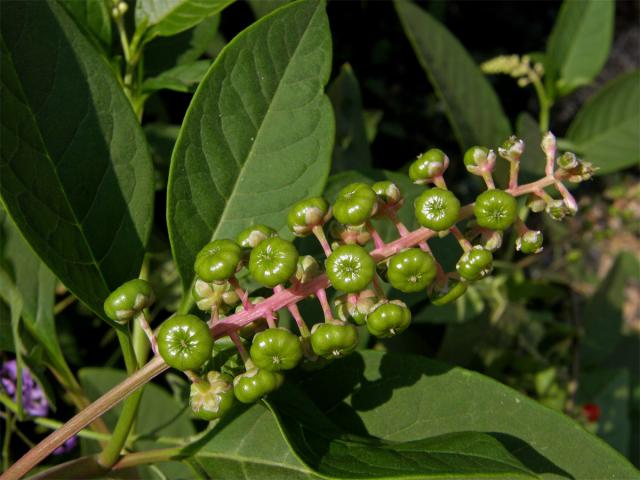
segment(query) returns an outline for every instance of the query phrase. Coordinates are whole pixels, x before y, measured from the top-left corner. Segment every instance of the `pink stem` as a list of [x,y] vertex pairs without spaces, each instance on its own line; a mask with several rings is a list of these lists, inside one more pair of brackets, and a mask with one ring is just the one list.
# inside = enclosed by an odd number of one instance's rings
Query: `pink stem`
[[383,248],[385,244],[384,242],[379,235],[377,231],[370,222],[366,221],[366,227],[372,238],[373,239],[375,248],[378,249]]
[[510,172],[509,187],[508,185],[509,190],[514,190],[518,187],[519,165],[519,160],[517,161],[511,161],[510,164]]
[[384,289],[383,291],[382,287],[380,283],[380,280],[377,274],[374,274],[373,280],[374,288],[378,297],[381,298],[385,298]]
[[302,337],[309,337],[310,333],[308,327],[304,321],[298,308],[297,304],[288,305],[288,309],[292,316],[295,320]]
[[217,305],[213,305],[211,311],[211,315],[208,324],[211,330],[217,321],[218,321],[219,317],[219,312],[218,307]]
[[328,242],[326,237],[322,225],[317,226],[313,227],[312,231],[318,240],[321,245],[326,257],[331,256],[332,250]]
[[248,291],[243,290],[240,285],[236,277],[231,277],[228,281],[234,289],[239,298],[241,299],[244,310],[249,310],[253,308],[253,304],[248,300]]
[[462,249],[466,252],[471,250],[472,249],[472,245],[471,244],[464,236],[457,226],[452,226],[449,230],[454,236],[460,245]]
[[250,359],[250,357],[245,348],[236,330],[234,330],[229,332],[229,336],[233,342],[240,355],[242,359],[245,366]]
[[138,320],[141,328],[147,337],[150,344],[152,350],[154,354],[158,354],[157,340],[149,324],[147,319],[147,315],[144,310],[138,316]]
[[197,383],[201,381],[201,380],[193,371],[189,370],[184,370],[185,376],[187,376],[192,383]]
[[333,321],[333,316],[327,297],[326,292],[324,288],[319,288],[315,293],[322,307],[323,313],[324,313],[325,321]]
[[445,190],[447,190],[447,186],[443,176],[441,175],[437,175],[439,176],[434,177],[432,181],[436,187]]
[[359,295],[355,293],[349,293],[347,297],[348,303],[352,305],[356,305],[358,301]]
[[272,310],[265,312],[264,316],[266,319],[269,328],[277,328],[277,325],[274,314]]
[[576,212],[578,208],[577,204],[574,197],[564,185],[559,181],[554,184],[558,191],[562,196],[565,204],[572,212]]
[[400,237],[404,237],[409,234],[409,230],[406,227],[398,218],[394,210],[387,210],[386,215],[391,219],[399,233]]
[[482,173],[482,177],[488,189],[492,190],[495,189],[495,184],[491,172],[487,171]]

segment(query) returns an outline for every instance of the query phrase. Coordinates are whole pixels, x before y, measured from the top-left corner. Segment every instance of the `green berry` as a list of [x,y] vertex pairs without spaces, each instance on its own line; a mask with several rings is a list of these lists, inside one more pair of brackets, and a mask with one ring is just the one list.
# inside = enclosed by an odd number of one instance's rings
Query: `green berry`
[[139,314],[143,309],[148,307],[153,303],[154,299],[153,292],[149,283],[144,280],[138,279],[134,279],[125,283],[112,292],[107,298],[104,303],[104,311],[109,318],[117,323],[124,324]]
[[472,173],[476,174],[478,173],[478,169],[487,166],[491,161],[491,151],[485,147],[477,146],[473,146],[466,151],[463,159],[466,169]]
[[409,325],[411,321],[411,312],[404,303],[398,300],[388,302],[380,302],[367,317],[366,320],[367,328],[371,334],[379,338],[386,338],[391,337],[405,330]]
[[228,282],[220,283],[209,283],[198,278],[194,283],[192,290],[192,295],[199,309],[205,311],[210,311],[213,306],[220,307],[220,306],[229,307],[236,305],[240,300],[236,292]]
[[333,207],[333,214],[337,221],[346,225],[359,225],[367,221],[377,211],[377,198],[375,193],[371,187],[363,183],[352,183],[343,188],[339,193],[336,201]]
[[375,263],[373,259],[365,249],[357,245],[343,245],[334,250],[328,258],[326,262],[326,267],[327,275],[335,289],[350,293],[354,293],[365,289],[373,279],[375,272]]
[[419,156],[411,165],[409,169],[409,175],[412,181],[417,184],[426,184],[432,179],[437,176],[441,176],[448,167],[449,163],[449,159],[445,153],[442,150],[434,148]]
[[249,267],[250,272],[254,279],[263,285],[272,288],[287,281],[296,273],[298,257],[298,253],[295,247],[292,243],[277,237],[265,240],[253,249],[250,256]]
[[398,186],[394,183],[390,181],[381,181],[373,184],[372,188],[378,198],[378,200],[383,206],[388,208],[395,207],[399,208],[402,204],[403,199],[402,194]]
[[422,193],[416,200],[414,205],[416,218],[421,225],[435,231],[440,231],[447,230],[456,223],[460,209],[460,202],[453,193],[448,190],[437,188],[432,188]]
[[270,227],[260,224],[253,225],[245,229],[237,235],[236,240],[241,247],[250,249],[254,248],[266,239],[277,236],[277,232]]
[[535,254],[541,252],[543,249],[543,235],[541,231],[528,230],[516,239],[516,249],[526,254]]
[[274,391],[280,387],[284,379],[283,375],[278,372],[272,372],[263,369],[253,368],[246,372],[235,377],[233,381],[235,397],[242,403],[253,403],[270,393]]
[[194,315],[176,315],[163,322],[159,329],[157,338],[159,353],[168,365],[179,370],[195,370],[202,366],[211,356],[213,345],[213,339],[206,323]]
[[289,229],[297,236],[305,236],[311,233],[314,227],[324,224],[330,217],[329,204],[321,197],[312,197],[295,203],[288,213],[287,220]]
[[340,358],[352,352],[356,349],[358,342],[358,334],[355,326],[348,324],[336,324],[323,323],[315,324],[312,329],[310,340],[312,348],[315,354],[328,359],[335,359]]
[[215,371],[210,371],[202,381],[192,383],[190,391],[190,405],[195,416],[204,420],[211,421],[221,417],[230,410],[235,401],[232,383],[232,378],[228,375]]
[[441,306],[456,300],[466,292],[468,285],[465,281],[458,279],[449,277],[444,285],[436,285],[435,287],[429,296],[432,303],[437,306]]
[[493,267],[493,256],[490,251],[481,246],[476,246],[468,252],[465,252],[456,264],[456,269],[461,276],[467,280],[474,281],[483,278],[489,274]]
[[395,255],[389,260],[386,275],[388,280],[394,288],[406,293],[417,292],[426,288],[434,279],[436,275],[436,265],[435,261],[431,255],[417,248],[412,248],[403,251]]
[[202,250],[197,254],[194,267],[196,274],[203,280],[207,282],[217,282],[224,281],[232,277],[236,272],[242,258],[242,249],[238,244],[230,240],[224,239],[213,241],[204,246]]
[[255,365],[259,368],[271,371],[289,370],[296,367],[300,361],[303,355],[303,351],[299,338],[288,330],[281,328],[270,328],[255,335],[250,351],[251,357]]
[[474,212],[478,226],[494,230],[504,230],[511,226],[516,219],[517,209],[516,199],[507,192],[500,190],[492,189],[481,193],[476,199],[474,206]]

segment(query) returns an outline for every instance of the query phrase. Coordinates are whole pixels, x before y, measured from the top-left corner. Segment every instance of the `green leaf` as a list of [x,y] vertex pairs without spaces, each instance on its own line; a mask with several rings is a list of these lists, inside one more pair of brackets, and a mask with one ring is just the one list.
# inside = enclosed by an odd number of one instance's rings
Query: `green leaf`
[[567,136],[586,160],[600,168],[599,174],[609,173],[640,164],[640,146],[638,142],[638,126],[640,122],[640,110],[638,106],[640,102],[640,69],[618,77],[609,83],[588,101],[578,113],[568,130]]
[[559,95],[566,95],[578,87],[589,83],[597,76],[607,60],[613,37],[614,17],[614,2],[610,0],[589,0],[575,1],[565,0],[559,14],[548,41],[546,56],[547,61],[546,70],[548,81],[554,82]]
[[145,80],[142,85],[142,92],[148,94],[159,90],[166,89],[181,92],[193,92],[202,79],[212,63],[206,60],[192,63],[179,65],[156,76]]
[[135,17],[137,28],[146,28],[145,41],[150,40],[156,36],[171,36],[193,27],[203,20],[220,12],[235,0],[138,0],[136,4]]
[[99,41],[101,46],[108,52],[111,47],[112,32],[111,25],[111,17],[110,12],[105,1],[95,0],[80,1],[76,0],[60,0],[61,2],[80,27],[88,30],[90,35],[94,37]]
[[0,212],[0,243],[3,247],[0,253],[0,269],[3,273],[0,283],[0,295],[8,304],[13,291],[21,297],[22,307],[21,313],[24,326],[28,329],[31,335],[35,337],[45,350],[52,364],[61,373],[66,373],[68,369],[63,353],[58,341],[53,312],[56,278],[46,266],[37,257],[26,243],[13,223],[4,212]]
[[[142,451],[169,447],[166,441],[167,437],[174,440],[189,437],[196,433],[192,423],[190,414],[185,402],[176,400],[165,390],[151,383],[146,385],[138,411],[136,419],[136,439],[133,450]],[[79,379],[89,399],[95,400],[113,387],[125,380],[127,376],[126,372],[117,369],[101,368],[84,368],[79,371]],[[168,478],[192,478],[193,474],[188,467],[178,462],[155,463]],[[102,417],[110,428],[114,428],[122,407],[120,403]],[[155,478],[148,467],[138,467],[139,478]]]
[[332,364],[323,370],[305,377],[300,385],[321,410],[327,414],[333,422],[343,429],[357,434],[375,436],[387,441],[406,442],[463,431],[489,432],[528,468],[544,478],[572,477],[577,478],[637,478],[637,471],[624,458],[599,439],[568,418],[487,377],[459,368],[452,367],[418,356],[364,351]]
[[330,85],[328,93],[332,103],[336,119],[336,135],[332,165],[333,172],[355,169],[371,168],[371,157],[364,119],[360,89],[357,78],[349,64],[344,64],[339,74]]
[[237,36],[219,55],[195,94],[186,116],[173,154],[168,188],[167,217],[172,249],[186,292],[193,278],[193,263],[198,250],[211,239],[232,237],[252,223],[264,223],[284,232],[287,211],[293,203],[305,197],[321,193],[329,170],[334,127],[330,103],[323,91],[331,69],[331,40],[324,3],[317,1],[301,1],[282,8],[254,24]]
[[466,149],[474,145],[483,145],[494,147],[501,144],[511,133],[511,128],[508,120],[492,87],[460,42],[441,24],[425,11],[406,0],[396,0],[394,3],[405,32],[419,60],[436,92],[443,102],[449,120],[462,150]]
[[11,313],[9,308],[5,301],[0,300],[0,352],[15,352],[15,347],[13,339],[11,324]]
[[102,302],[111,290],[130,278],[137,277],[152,221],[153,193],[152,167],[144,136],[126,98],[109,65],[78,29],[74,22],[56,2],[3,2],[1,8],[2,41],[1,96],[3,106],[0,116],[2,135],[0,170],[0,194],[8,212],[32,248],[64,284],[96,313],[103,316]]
[[542,136],[538,123],[531,115],[526,112],[522,112],[517,116],[516,126],[517,136],[525,141],[525,149],[520,161],[520,171],[521,175],[519,178],[520,183],[524,183],[531,182],[543,177],[545,174],[545,157],[544,153],[540,147]]
[[289,385],[285,385],[277,394],[271,397],[268,403],[276,415],[287,439],[299,458],[322,475],[331,478],[439,478],[451,476],[458,478],[477,478],[481,476],[516,478],[536,477],[508,452],[498,439],[480,432],[458,432],[404,442],[386,441],[368,436],[358,436],[341,430],[313,405],[313,401]]
[[247,0],[256,18],[260,18],[270,13],[276,9],[290,2],[292,0]]
[[193,63],[205,55],[209,57],[214,57],[224,45],[224,39],[218,30],[220,19],[220,13],[207,18],[192,28],[170,37],[158,37],[144,46],[144,71],[146,76],[151,77],[157,76],[178,65]]
[[251,479],[260,480],[276,480],[285,479],[289,480],[320,479],[310,469],[294,456],[284,439],[273,414],[260,403],[249,408],[243,407],[223,418],[209,434],[195,444],[188,446],[185,453],[190,456],[189,463],[193,465],[195,470],[203,472],[210,478],[225,480]]

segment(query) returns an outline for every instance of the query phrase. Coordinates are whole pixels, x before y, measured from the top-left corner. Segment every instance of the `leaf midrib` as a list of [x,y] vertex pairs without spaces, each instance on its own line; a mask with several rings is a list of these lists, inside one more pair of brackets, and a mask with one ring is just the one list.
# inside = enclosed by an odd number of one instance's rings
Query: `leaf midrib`
[[[39,140],[43,148],[46,157],[55,173],[54,177],[62,193],[63,198],[81,235],[81,237],[90,255],[92,262],[99,276],[103,283],[103,287],[107,290],[109,289],[108,284],[100,268],[90,244],[87,239],[83,226],[79,223],[77,215],[69,199],[61,181],[55,163],[51,157],[48,146],[41,134],[40,125],[35,115],[30,101],[23,88],[22,82],[17,72],[13,58],[13,54],[2,39],[3,45],[8,55],[13,69],[16,74],[17,83],[26,108],[32,119]],[[13,216],[9,210],[5,209],[9,215],[13,218]]]

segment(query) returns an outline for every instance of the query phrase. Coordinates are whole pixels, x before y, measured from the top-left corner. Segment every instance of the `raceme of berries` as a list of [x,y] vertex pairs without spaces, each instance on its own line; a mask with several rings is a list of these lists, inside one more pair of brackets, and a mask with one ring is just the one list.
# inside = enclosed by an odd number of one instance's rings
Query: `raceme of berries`
[[[292,206],[285,221],[294,236],[315,235],[325,256],[300,255],[296,246],[267,225],[254,224],[241,231],[234,240],[217,239],[205,244],[193,263],[196,276],[190,293],[197,307],[208,315],[206,321],[194,315],[175,315],[162,323],[154,335],[149,326],[147,310],[154,298],[150,286],[142,280],[132,280],[114,291],[104,303],[105,313],[113,322],[124,323],[137,318],[154,348],[168,365],[184,371],[192,382],[190,401],[194,415],[205,420],[217,419],[233,406],[234,398],[243,403],[255,402],[277,389],[284,380],[284,373],[292,369],[313,370],[354,351],[358,345],[358,325],[365,326],[372,335],[383,339],[403,332],[411,322],[411,310],[401,301],[386,297],[384,281],[399,292],[422,294],[435,306],[444,305],[464,296],[469,284],[491,274],[494,257],[501,247],[514,248],[528,255],[542,251],[543,232],[529,229],[518,216],[516,197],[528,195],[526,205],[534,212],[545,212],[556,220],[576,212],[576,202],[562,182],[589,179],[594,169],[569,152],[556,157],[555,137],[548,132],[540,144],[546,159],[545,176],[535,182],[518,185],[519,164],[525,142],[513,136],[498,148],[499,160],[493,150],[477,146],[468,150],[462,160],[468,171],[483,178],[487,189],[465,207],[448,187],[443,176],[452,160],[438,148],[430,149],[411,164],[408,173],[413,182],[426,188],[411,205],[406,205],[399,185],[387,180],[372,184],[352,183],[341,189],[333,206],[320,196],[303,199]],[[459,243],[460,255],[454,271],[446,271],[431,250],[430,239],[450,235]],[[307,297],[319,303],[325,320],[309,328],[296,304]],[[496,188],[492,172],[497,161],[508,161],[510,174],[507,188]],[[384,241],[371,221],[375,216],[376,222],[391,222],[397,231],[396,240]],[[248,275],[273,294],[252,298],[246,288]],[[401,207],[413,212],[420,227],[411,232],[398,217]],[[287,310],[294,323],[292,331],[279,326],[278,311]],[[513,225],[516,230],[515,245],[502,240],[512,238],[503,232]],[[331,302],[326,290],[331,286],[340,294]],[[324,234],[328,228],[335,241],[330,245]],[[234,348],[234,355],[222,357],[219,352]],[[235,363],[224,363],[231,357]]]

